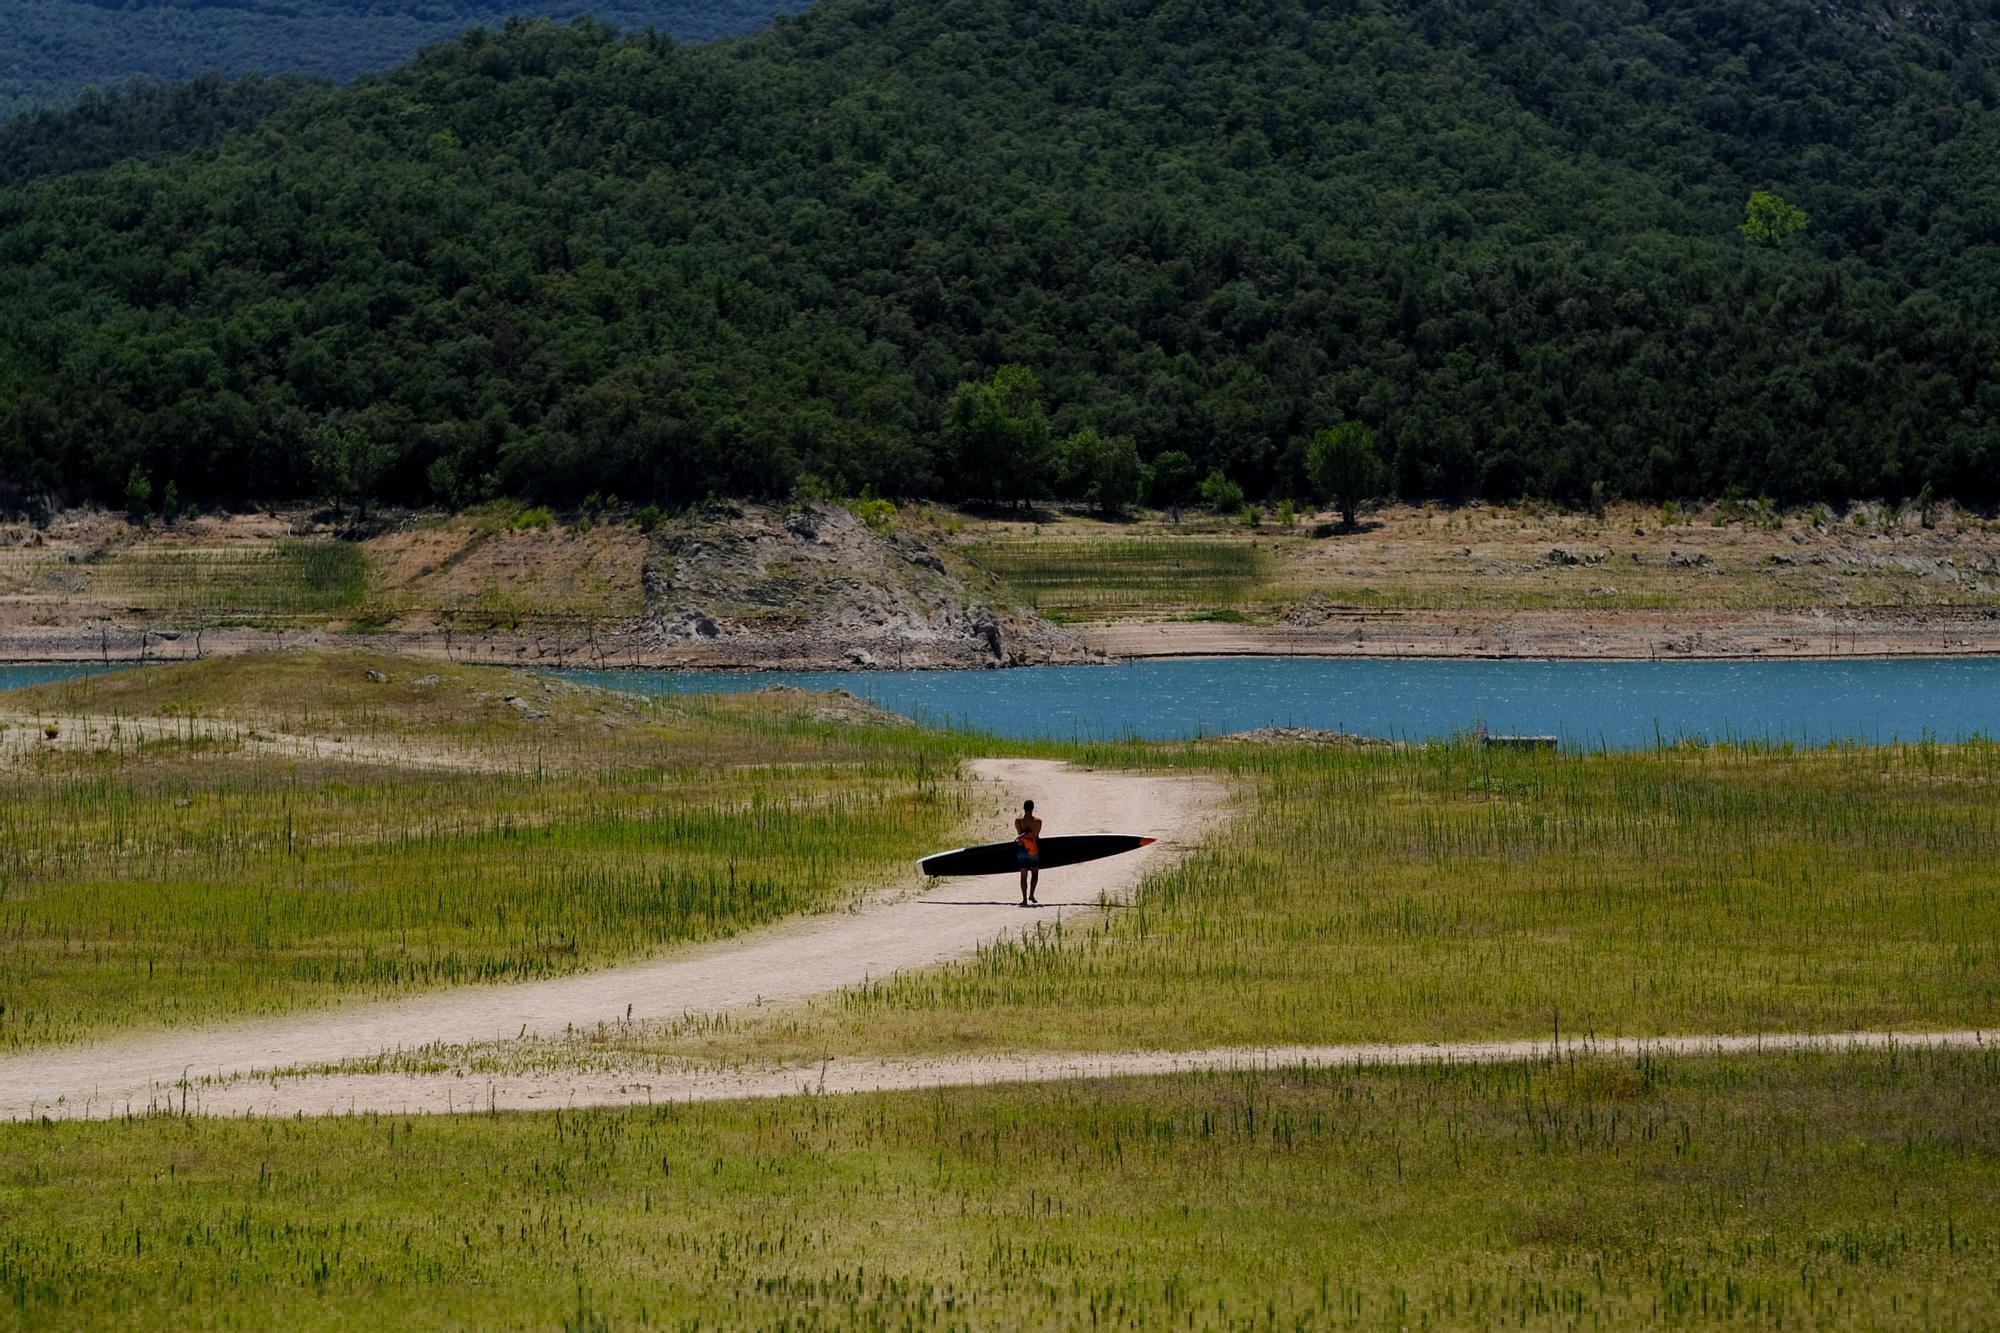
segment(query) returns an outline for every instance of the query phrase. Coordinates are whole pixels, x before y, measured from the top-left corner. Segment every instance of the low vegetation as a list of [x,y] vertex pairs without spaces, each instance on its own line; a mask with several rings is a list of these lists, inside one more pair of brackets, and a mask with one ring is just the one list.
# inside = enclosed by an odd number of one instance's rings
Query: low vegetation
[[1790,510],[1723,502],[1687,508],[1612,504],[1600,514],[1535,505],[1387,506],[1369,512],[1359,533],[1341,531],[1332,515],[1250,529],[1229,517],[1196,513],[1105,522],[1074,515],[1034,522],[989,519],[968,525],[958,539],[967,553],[1048,615],[1074,620],[1186,616],[1227,608],[1253,622],[1313,624],[1317,616],[1344,611],[1475,613],[1531,610],[1840,613],[1854,609],[1954,608],[2000,606],[2000,531],[1978,514],[1952,507],[1901,510],[1888,506],[1855,506],[1843,517],[1823,509]]
[[[171,1116],[0,1126],[0,1324],[86,1326],[205,1322],[267,1326],[771,1323],[805,1317],[824,1327],[1152,1324],[1323,1326],[1546,1324],[1987,1325],[2000,1318],[2000,1055],[1893,1049],[1363,1070],[1304,1069],[585,1112],[229,1121]],[[770,1017],[609,1035],[586,1058],[614,1063],[969,1050],[1153,1048],[1248,1042],[1995,1024],[2000,744],[1813,749],[1681,746],[1634,754],[1144,743],[1024,747],[1086,763],[1203,771],[1235,784],[1238,819],[1123,910]],[[829,906],[949,831],[970,809],[955,761],[989,742],[898,725],[848,698],[788,694],[652,701],[499,671],[352,653],[293,653],[149,669],[10,692],[0,796],[0,1046],[15,1048],[469,980],[541,977]],[[481,1066],[579,1059],[555,1043],[476,1055]]]
[[272,1327],[531,1325],[900,1327],[1155,1325],[1318,1327],[1759,1325],[1777,1327],[1990,1326],[2000,1319],[2000,1060],[1992,1052],[1827,1054],[1350,1072],[1294,1071],[591,1112],[245,1121],[161,1118],[0,1127],[0,1323],[76,1327],[209,1322]]
[[967,553],[978,565],[1021,594],[1040,612],[1060,619],[1087,620],[1183,606],[1231,607],[1253,599],[1274,562],[1268,550],[1251,542],[1189,537],[1153,536],[1086,538],[1018,538],[970,548]]
[[[1685,745],[1638,753],[1514,753],[1458,744],[1399,749],[1286,746],[1151,747],[1147,760],[1225,771],[1241,790],[1238,818],[1206,847],[1146,883],[1131,908],[986,949],[973,959],[872,982],[784,1014],[697,1022],[675,1032],[631,1039],[634,1057],[723,1059],[1026,1049],[1174,1049],[1272,1043],[1984,1026],[2000,1023],[2000,905],[1987,889],[2000,874],[2000,744],[1811,749]],[[1088,892],[1088,869],[1050,874],[1054,893]],[[1135,762],[1137,750],[1085,751],[1099,762]]]
[[127,1027],[180,1025],[449,984],[547,977],[840,904],[933,848],[964,812],[951,759],[919,732],[816,718],[814,697],[659,702],[548,683],[515,673],[352,653],[291,653],[156,668],[10,692],[0,702],[21,718],[19,762],[0,767],[0,1048],[69,1041]]

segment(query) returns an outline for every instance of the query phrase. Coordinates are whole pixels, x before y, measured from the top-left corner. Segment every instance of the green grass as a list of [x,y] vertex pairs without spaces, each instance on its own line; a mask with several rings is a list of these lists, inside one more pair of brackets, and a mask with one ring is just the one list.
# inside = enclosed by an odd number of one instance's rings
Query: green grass
[[2000,1322],[2000,1058],[1991,1053],[1873,1053],[1343,1072],[1277,1072],[595,1112],[241,1121],[162,1118],[0,1127],[0,1323],[21,1327],[252,1326],[1086,1327],[1624,1327],[1726,1323],[1770,1327],[1985,1327]]
[[[1232,770],[1241,792],[1236,822],[1176,868],[1148,879],[1133,908],[983,950],[973,959],[885,979],[795,1008],[633,1039],[638,1056],[725,1058],[1009,1049],[1171,1049],[1242,1043],[1448,1040],[1561,1033],[1625,1034],[1996,1025],[2000,1016],[2000,745],[1976,743],[1805,751],[1702,746],[1623,754],[1509,753],[1451,745],[1392,751],[1263,747],[1161,747],[1154,762]],[[1088,869],[1049,874],[1052,894],[1088,893]]]
[[990,543],[967,549],[968,556],[1047,615],[1071,619],[1126,615],[1148,611],[1235,605],[1246,602],[1269,571],[1269,555],[1248,542],[1165,537],[1094,539],[1017,539]]
[[356,609],[367,595],[368,573],[366,557],[358,545],[332,540],[289,539],[247,551],[158,549],[115,551],[93,570],[92,593],[147,613],[216,622],[308,619]]
[[[954,759],[922,731],[810,722],[799,713],[813,700],[651,701],[565,686],[548,695],[522,674],[325,652],[153,669],[1,695],[13,707],[121,706],[123,719],[98,717],[87,749],[44,746],[20,765],[0,768],[0,1048],[48,1045],[130,1028],[184,1025],[444,985],[553,976],[838,905],[942,841],[966,813]],[[314,758],[311,748],[263,750],[262,705],[290,708],[297,733],[336,745],[370,744],[362,760]],[[517,690],[551,714],[533,721],[500,696]]]

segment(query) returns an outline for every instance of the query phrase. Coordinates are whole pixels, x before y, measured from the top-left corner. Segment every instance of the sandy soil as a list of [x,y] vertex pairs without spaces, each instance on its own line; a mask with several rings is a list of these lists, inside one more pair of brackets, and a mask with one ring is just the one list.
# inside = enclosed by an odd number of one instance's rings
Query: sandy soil
[[1446,612],[1385,610],[1327,612],[1315,625],[1270,625],[1130,620],[1078,626],[1089,648],[1120,658],[1270,656],[1690,660],[1694,659],[1991,656],[2000,655],[2000,609],[1925,608],[1793,613],[1766,611],[1496,611],[1462,608]]
[[[295,762],[340,763],[453,772],[501,773],[518,771],[538,760],[393,737],[326,737],[265,730],[237,722],[202,718],[145,718],[103,715],[32,715],[0,711],[0,764],[51,749],[93,751],[164,740],[212,740],[247,754]],[[53,738],[46,733],[51,725],[57,731]]]
[[[369,647],[435,658],[539,667],[854,668],[1202,655],[1638,658],[2000,655],[2000,521],[1944,505],[1927,514],[1875,505],[1784,513],[1709,505],[1684,514],[1627,504],[1596,515],[1474,503],[1463,507],[1384,505],[1349,532],[1314,514],[1290,529],[1193,514],[1116,522],[1040,509],[1029,519],[952,515],[944,526],[915,514],[889,543],[835,540],[845,521],[766,551],[776,527],[757,511],[678,537],[605,524],[507,530],[469,517],[405,516],[365,543],[372,573],[362,615]],[[295,536],[329,536],[302,514],[211,516],[170,528],[132,529],[115,515],[76,511],[44,530],[0,522],[0,661],[125,662],[357,642],[338,618],[213,605],[179,562],[208,561],[216,578]],[[990,546],[1187,539],[1255,548],[1262,573],[1235,594],[1155,586],[1129,604],[1046,596],[1041,606],[1075,622],[1066,629],[1020,623],[1012,611],[959,624],[966,597],[1006,602],[993,588],[958,587],[930,562],[943,551],[959,570]],[[1243,625],[1186,619],[1237,611]]]
[[[226,1079],[259,1071],[324,1065],[434,1044],[466,1045],[532,1036],[550,1037],[628,1021],[666,1020],[793,1000],[957,957],[1034,925],[1096,911],[1099,900],[1124,901],[1148,871],[1172,862],[1221,816],[1225,793],[1215,784],[1194,779],[1086,771],[1043,760],[977,761],[974,774],[994,786],[995,807],[1032,795],[1053,832],[1119,831],[1153,835],[1161,841],[1136,853],[1043,876],[1041,909],[1023,911],[1011,877],[924,884],[918,876],[886,888],[852,912],[808,919],[664,958],[552,981],[462,989],[405,1000],[0,1058],[0,1118],[106,1116],[182,1103],[188,1086],[201,1079]],[[411,1097],[405,1080],[352,1082],[288,1081],[290,1109],[401,1109]]]
[[[377,1074],[273,1078],[155,1088],[149,1101],[131,1103],[131,1111],[213,1115],[289,1116],[364,1113],[409,1114],[620,1106],[1145,1076],[1195,1072],[1321,1068],[1375,1068],[1444,1063],[1512,1063],[1572,1057],[1633,1058],[1643,1054],[1704,1055],[1866,1049],[1988,1049],[2000,1043],[2000,1032],[1961,1030],[1949,1032],[1711,1035],[1633,1039],[1574,1039],[1380,1045],[1237,1047],[1175,1052],[1131,1052],[1102,1055],[1002,1055],[895,1061],[848,1059],[759,1070],[486,1076]],[[37,1109],[55,1119],[122,1114],[128,1108],[93,1100]]]

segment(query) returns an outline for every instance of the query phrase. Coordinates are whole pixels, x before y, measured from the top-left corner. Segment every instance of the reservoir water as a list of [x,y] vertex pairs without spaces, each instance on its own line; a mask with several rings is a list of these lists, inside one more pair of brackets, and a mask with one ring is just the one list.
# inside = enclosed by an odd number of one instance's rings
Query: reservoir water
[[923,722],[972,727],[1009,738],[1182,738],[1277,726],[1297,726],[1403,739],[1445,737],[1484,725],[1491,733],[1551,734],[1582,747],[1632,748],[1687,738],[1817,743],[2000,735],[2000,659],[1945,659],[1646,662],[1266,659],[1175,659],[1111,667],[1048,667],[976,672],[572,672],[572,679],[650,693],[753,690],[778,682],[813,689],[842,688]]
[[[842,688],[925,723],[971,727],[1008,738],[1181,738],[1276,726],[1297,726],[1403,739],[1445,737],[1484,726],[1493,733],[1551,734],[1582,747],[1630,748],[1686,738],[1810,742],[2000,736],[2000,659],[1945,659],[1647,662],[1253,659],[1179,659],[1109,667],[1053,667],[971,672],[564,672],[570,679],[652,694],[749,691],[778,682],[816,690]],[[102,666],[0,666],[0,688],[78,676]]]

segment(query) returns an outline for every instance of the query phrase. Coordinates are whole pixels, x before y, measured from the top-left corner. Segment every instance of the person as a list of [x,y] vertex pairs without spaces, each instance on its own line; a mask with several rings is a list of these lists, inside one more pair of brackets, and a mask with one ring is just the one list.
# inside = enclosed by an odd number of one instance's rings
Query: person
[[1023,806],[1023,814],[1015,819],[1017,857],[1023,906],[1036,905],[1035,894],[1038,888],[1040,859],[1040,841],[1044,821],[1034,815],[1034,802],[1026,799]]

